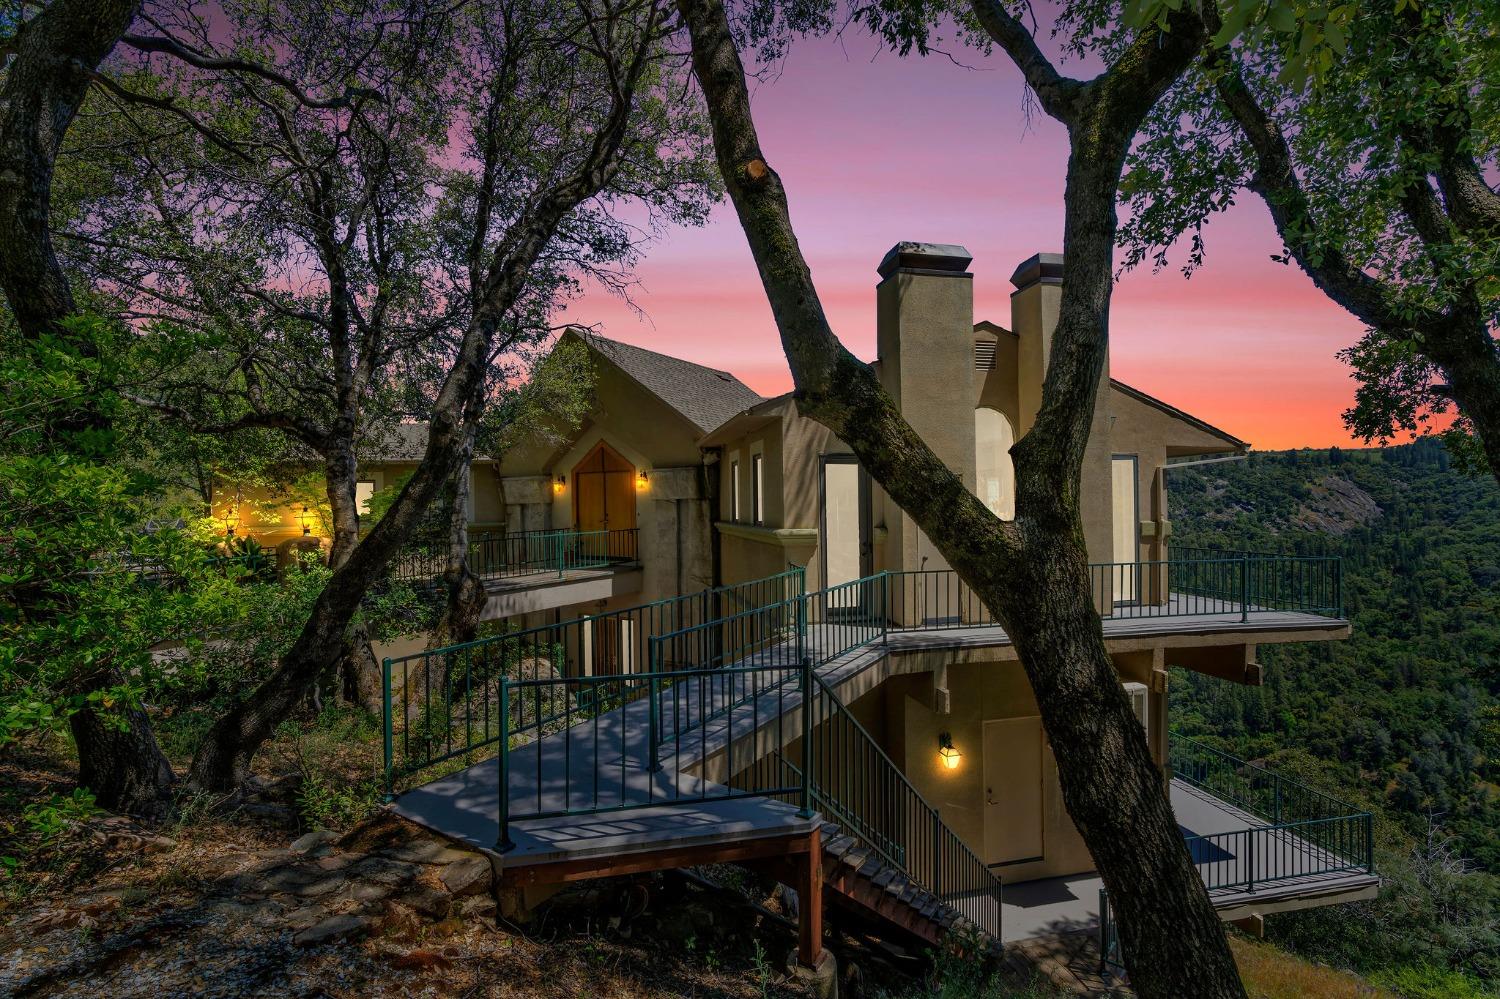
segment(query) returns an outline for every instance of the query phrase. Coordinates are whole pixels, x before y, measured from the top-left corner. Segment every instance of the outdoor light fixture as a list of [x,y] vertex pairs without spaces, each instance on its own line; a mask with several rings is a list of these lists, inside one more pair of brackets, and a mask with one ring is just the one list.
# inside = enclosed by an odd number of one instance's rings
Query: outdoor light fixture
[[304,503],[299,519],[300,526],[302,527],[302,533],[304,537],[310,536],[310,530],[312,519],[310,511],[308,506]]
[[957,769],[961,758],[959,751],[954,747],[949,733],[945,732],[939,735],[939,756],[946,768],[950,770]]
[[636,484],[637,490],[645,490],[648,486],[649,480],[649,476],[646,470],[642,469],[637,471]]
[[565,491],[566,483],[566,479],[565,475],[558,475],[553,484],[554,492],[560,495]]

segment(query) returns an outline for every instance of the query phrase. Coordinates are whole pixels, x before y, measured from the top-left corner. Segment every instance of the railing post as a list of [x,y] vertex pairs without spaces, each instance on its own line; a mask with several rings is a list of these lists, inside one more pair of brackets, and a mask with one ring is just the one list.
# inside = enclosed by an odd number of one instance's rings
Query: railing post
[[387,656],[382,663],[383,734],[383,745],[385,788],[384,801],[389,802],[394,800],[393,788],[394,772],[393,747],[392,664],[392,660]]
[[811,660],[804,656],[801,660],[801,678],[802,694],[801,717],[802,758],[801,777],[801,807],[798,814],[800,818],[811,818],[814,813],[812,805],[812,788],[813,748],[812,744],[813,674]]
[[1247,843],[1248,873],[1247,893],[1253,894],[1255,890],[1255,834],[1256,830],[1252,828],[1246,832]]
[[659,677],[653,674],[649,680],[648,740],[649,744],[648,759],[648,768],[651,773],[659,772],[662,768],[659,759],[660,728],[659,705]]
[[807,609],[806,605],[808,598],[804,593],[796,597],[794,601],[795,611],[795,657],[799,663],[806,663],[808,659],[806,644],[807,618]]
[[882,647],[888,647],[890,613],[889,612],[889,570],[882,570],[880,577],[880,593],[881,639]]
[[504,853],[514,848],[514,844],[509,835],[509,729],[510,679],[502,677],[499,692],[499,703],[500,723],[498,763],[497,829],[496,852]]
[[559,532],[556,537],[556,558],[558,569],[558,576],[561,577],[565,574],[565,533]]
[[1363,816],[1363,820],[1365,844],[1365,868],[1367,873],[1373,874],[1374,869],[1373,858],[1373,814],[1367,811]]
[[1248,622],[1249,556],[1243,553],[1240,558],[1240,584],[1241,606],[1241,623]]

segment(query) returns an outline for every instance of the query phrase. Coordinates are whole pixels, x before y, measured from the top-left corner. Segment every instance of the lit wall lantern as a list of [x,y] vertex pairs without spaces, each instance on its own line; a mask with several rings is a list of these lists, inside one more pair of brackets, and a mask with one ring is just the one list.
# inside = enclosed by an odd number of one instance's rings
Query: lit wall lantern
[[558,475],[553,483],[554,494],[559,495],[563,494],[566,488],[566,475]]
[[636,486],[637,490],[644,490],[648,488],[649,484],[649,476],[646,470],[642,469],[637,471],[636,482]]
[[302,535],[306,537],[311,535],[312,516],[309,507],[304,504],[298,519],[302,530]]
[[939,756],[945,768],[951,770],[957,770],[961,759],[961,754],[953,745],[950,735],[944,731],[939,737]]

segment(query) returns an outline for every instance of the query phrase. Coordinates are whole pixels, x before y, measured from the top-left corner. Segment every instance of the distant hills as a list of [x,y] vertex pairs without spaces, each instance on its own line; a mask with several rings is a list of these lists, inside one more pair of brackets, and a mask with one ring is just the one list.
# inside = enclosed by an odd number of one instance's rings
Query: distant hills
[[1173,721],[1184,732],[1218,738],[1242,756],[1269,757],[1317,774],[1347,794],[1379,807],[1415,836],[1428,834],[1429,822],[1453,837],[1461,853],[1500,874],[1500,489],[1492,478],[1467,476],[1453,469],[1441,443],[1425,440],[1409,445],[1377,449],[1268,452],[1247,459],[1168,472],[1174,543],[1343,557],[1345,609],[1354,625],[1353,638],[1344,642],[1264,648],[1259,656],[1267,671],[1264,688],[1245,688],[1185,675],[1173,679]]

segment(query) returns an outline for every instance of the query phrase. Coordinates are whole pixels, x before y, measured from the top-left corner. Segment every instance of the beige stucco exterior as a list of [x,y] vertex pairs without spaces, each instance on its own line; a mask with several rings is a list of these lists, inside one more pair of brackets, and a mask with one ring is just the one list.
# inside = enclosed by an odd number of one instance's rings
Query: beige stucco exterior
[[[642,476],[633,501],[639,540],[639,583],[627,592],[546,610],[560,620],[764,577],[801,565],[810,591],[827,585],[830,563],[871,572],[947,568],[944,560],[913,522],[865,477],[860,487],[859,550],[830,552],[825,474],[836,463],[846,484],[855,482],[852,449],[820,424],[801,416],[791,395],[753,402],[709,428],[595,344],[593,406],[580,427],[560,427],[496,460],[476,459],[472,471],[473,525],[515,531],[569,528],[576,524],[574,468],[602,442]],[[1024,671],[1009,646],[895,657],[888,672],[849,692],[850,709],[955,831],[1008,881],[1085,872],[1093,865],[1065,810],[1053,760]],[[1061,257],[1038,253],[1015,270],[1009,326],[974,318],[969,255],[959,246],[899,243],[881,262],[875,287],[879,378],[912,426],[967,486],[977,491],[976,410],[995,410],[1017,440],[1031,428],[1037,414],[1064,280]],[[1170,538],[1167,463],[1190,456],[1226,456],[1246,451],[1245,443],[1109,377],[1107,366],[1100,379],[1081,481],[1084,533],[1091,562],[1166,560]],[[1163,766],[1167,757],[1167,668],[1177,664],[1235,682],[1258,683],[1257,644],[1342,637],[1336,626],[1327,633],[1147,634],[1108,644],[1122,682],[1144,687],[1148,742]],[[243,527],[272,541],[301,534],[294,509]],[[1134,460],[1135,510],[1117,517],[1115,459]],[[360,477],[384,489],[412,464],[391,460],[361,463]],[[943,734],[961,751],[960,767],[943,767],[936,750]],[[986,746],[1008,746],[1007,755],[1031,761],[1019,769],[1008,759],[986,759]],[[1165,569],[1141,568],[1160,585]]]

